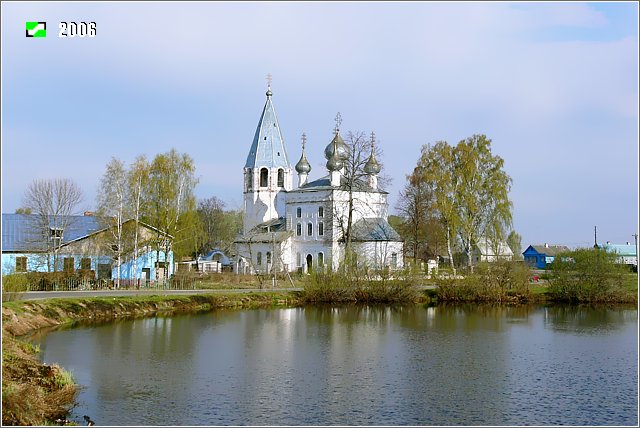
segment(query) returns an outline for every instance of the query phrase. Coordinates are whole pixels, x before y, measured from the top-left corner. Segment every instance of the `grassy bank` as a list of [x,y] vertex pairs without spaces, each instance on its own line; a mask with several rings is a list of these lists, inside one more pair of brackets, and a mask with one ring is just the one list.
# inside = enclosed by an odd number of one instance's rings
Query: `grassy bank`
[[218,308],[252,308],[294,305],[298,303],[297,297],[289,293],[249,293],[245,294],[178,296],[147,296],[71,299],[54,299],[38,301],[14,301],[2,303],[3,334],[2,341],[2,425],[43,425],[54,424],[57,419],[64,419],[74,402],[77,389],[69,373],[56,365],[47,365],[39,362],[37,349],[28,342],[21,340],[19,336],[32,333],[41,328],[66,325],[84,321],[108,322],[113,320],[148,316],[206,311]]

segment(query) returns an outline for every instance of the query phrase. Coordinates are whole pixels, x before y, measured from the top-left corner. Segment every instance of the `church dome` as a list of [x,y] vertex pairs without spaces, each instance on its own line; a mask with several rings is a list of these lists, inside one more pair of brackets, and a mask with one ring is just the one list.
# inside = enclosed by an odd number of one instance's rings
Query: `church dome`
[[329,145],[327,145],[324,151],[325,157],[326,159],[330,160],[334,153],[337,152],[338,160],[344,161],[348,159],[350,155],[349,147],[345,144],[338,131]]
[[381,170],[381,168],[374,156],[373,152],[372,152],[369,158],[364,167],[364,171],[366,174],[373,175],[378,174]]
[[[326,166],[329,171],[338,171],[343,168],[344,164],[343,160],[339,157],[338,152],[339,148],[337,144],[335,137],[331,144],[333,151],[332,149],[332,153],[328,159]],[[327,150],[325,150],[326,155]]]
[[308,174],[311,170],[311,166],[307,159],[305,154],[303,150],[300,160],[299,160],[295,166],[295,170],[300,174]]

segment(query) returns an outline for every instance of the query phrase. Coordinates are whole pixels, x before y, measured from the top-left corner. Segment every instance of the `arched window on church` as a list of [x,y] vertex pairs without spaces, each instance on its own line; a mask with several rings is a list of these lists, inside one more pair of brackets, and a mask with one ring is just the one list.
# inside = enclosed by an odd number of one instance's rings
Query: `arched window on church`
[[260,187],[268,187],[268,169],[266,168],[261,168],[260,173]]
[[277,186],[280,187],[284,187],[284,170],[282,169],[278,169],[277,178]]
[[257,265],[260,266],[262,265],[262,254],[263,253],[259,252],[257,254]]
[[245,186],[247,191],[251,191],[252,189],[252,178],[253,178],[252,174],[252,170],[253,169],[249,168],[246,173],[245,179],[246,181]]
[[317,261],[318,266],[321,267],[324,265],[324,256],[323,252],[319,252],[318,254]]

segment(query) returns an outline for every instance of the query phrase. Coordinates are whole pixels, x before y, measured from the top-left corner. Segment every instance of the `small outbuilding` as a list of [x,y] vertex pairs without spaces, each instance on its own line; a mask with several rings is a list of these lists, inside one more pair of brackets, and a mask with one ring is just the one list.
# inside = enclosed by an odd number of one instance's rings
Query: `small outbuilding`
[[522,253],[525,261],[530,267],[540,269],[545,269],[548,264],[552,263],[555,258],[555,256],[561,253],[570,251],[569,247],[562,245],[550,245],[546,243],[541,245],[531,245]]

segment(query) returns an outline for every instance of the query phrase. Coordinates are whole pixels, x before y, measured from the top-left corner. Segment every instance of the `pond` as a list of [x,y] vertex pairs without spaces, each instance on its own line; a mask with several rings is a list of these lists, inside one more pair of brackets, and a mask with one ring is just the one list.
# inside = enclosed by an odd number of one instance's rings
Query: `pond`
[[596,425],[638,425],[638,314],[636,308],[600,308],[565,306],[477,306],[315,307],[259,310],[220,310],[208,313],[132,320],[55,331],[32,338],[41,345],[43,361],[66,367],[83,387],[71,418],[81,424],[87,414],[99,425]]

